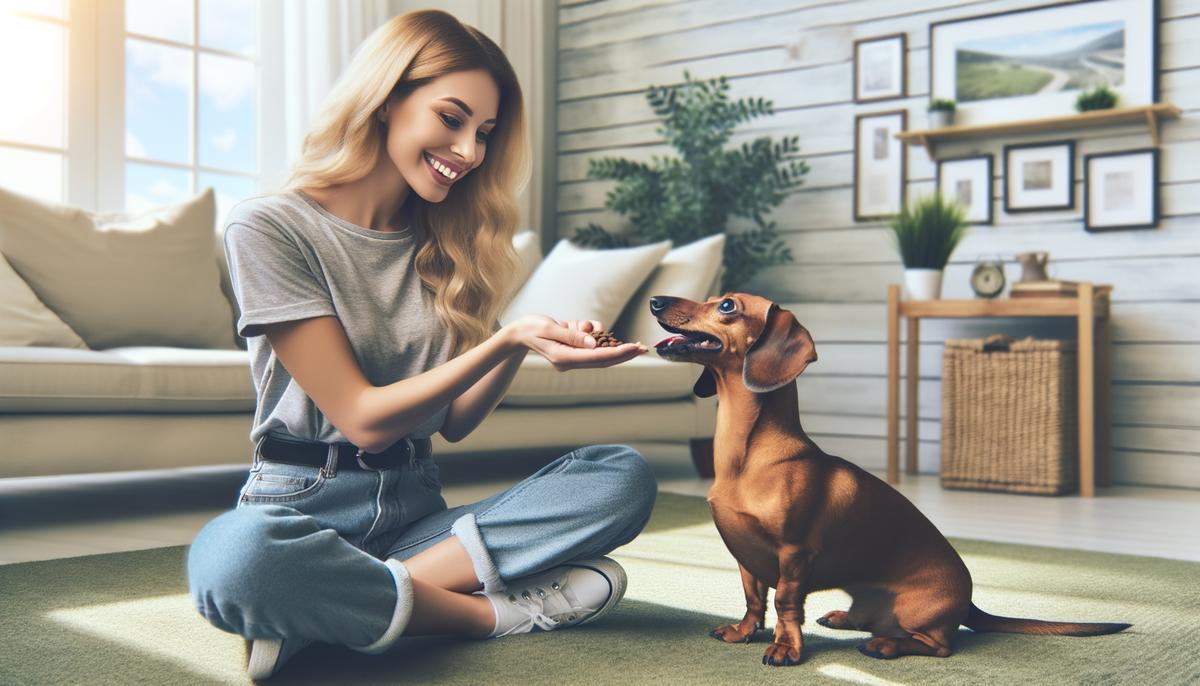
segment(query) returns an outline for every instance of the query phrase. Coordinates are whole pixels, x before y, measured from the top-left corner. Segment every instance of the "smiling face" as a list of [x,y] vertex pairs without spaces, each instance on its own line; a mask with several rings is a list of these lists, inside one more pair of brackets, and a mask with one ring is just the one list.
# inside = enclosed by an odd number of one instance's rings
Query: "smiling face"
[[410,188],[428,202],[438,203],[445,199],[453,186],[483,163],[487,147],[487,140],[495,126],[500,102],[500,91],[493,77],[484,69],[450,73],[434,79],[400,99],[390,99],[386,111],[381,116],[387,124],[387,155]]

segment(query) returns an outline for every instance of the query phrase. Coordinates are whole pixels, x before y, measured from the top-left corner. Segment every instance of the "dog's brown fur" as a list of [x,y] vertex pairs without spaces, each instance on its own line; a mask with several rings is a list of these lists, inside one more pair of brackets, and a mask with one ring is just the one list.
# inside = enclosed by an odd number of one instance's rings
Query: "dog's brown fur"
[[[714,442],[715,480],[707,498],[719,533],[739,565],[748,610],[740,622],[715,628],[709,634],[725,642],[746,642],[763,627],[768,587],[775,588],[776,623],[773,640],[763,656],[764,664],[779,666],[801,662],[805,598],[810,592],[840,587],[854,598],[848,611],[829,612],[817,622],[829,628],[869,631],[874,637],[858,647],[867,656],[890,659],[905,655],[949,656],[960,624],[979,631],[1082,636],[1115,633],[1129,624],[1065,623],[998,617],[982,612],[971,602],[972,579],[960,556],[931,522],[897,491],[854,464],[823,452],[801,429],[795,380],[817,357],[812,337],[792,313],[759,296],[731,293],[702,303],[664,296],[651,297],[651,311],[666,330],[685,335],[690,342],[657,346],[661,357],[704,365],[694,390],[698,396],[720,396]],[[697,348],[700,333],[720,342],[720,349]]]

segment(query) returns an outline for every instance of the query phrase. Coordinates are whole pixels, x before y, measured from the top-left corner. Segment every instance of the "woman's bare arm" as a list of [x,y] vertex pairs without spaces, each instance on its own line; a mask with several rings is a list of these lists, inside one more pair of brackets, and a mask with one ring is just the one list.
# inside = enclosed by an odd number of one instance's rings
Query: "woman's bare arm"
[[[349,441],[369,452],[381,452],[471,388],[492,370],[506,360],[530,347],[547,357],[558,369],[615,365],[641,353],[631,347],[587,349],[584,332],[567,328],[547,317],[529,316],[506,326],[479,345],[427,372],[381,387],[372,385],[359,367],[344,330],[337,317],[325,316],[263,326],[264,332],[276,356],[308,396]],[[486,403],[494,407],[492,393],[487,393]]]

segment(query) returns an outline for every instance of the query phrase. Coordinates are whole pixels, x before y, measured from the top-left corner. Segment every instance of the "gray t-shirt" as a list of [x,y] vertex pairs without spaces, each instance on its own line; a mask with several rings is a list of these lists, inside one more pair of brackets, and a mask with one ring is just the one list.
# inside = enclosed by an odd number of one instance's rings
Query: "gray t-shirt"
[[[361,227],[334,216],[303,193],[295,191],[249,199],[235,206],[228,215],[224,243],[233,288],[241,311],[237,324],[238,333],[248,339],[252,377],[258,401],[250,438],[255,443],[265,434],[321,442],[349,442],[292,378],[273,351],[260,325],[328,315],[336,316],[344,328],[357,361],[369,382],[381,387],[421,373],[448,361],[451,350],[450,335],[436,315],[433,296],[423,287],[414,265],[417,243],[412,229],[385,233]],[[449,406],[442,408],[411,433],[410,437],[428,437],[440,430]]]

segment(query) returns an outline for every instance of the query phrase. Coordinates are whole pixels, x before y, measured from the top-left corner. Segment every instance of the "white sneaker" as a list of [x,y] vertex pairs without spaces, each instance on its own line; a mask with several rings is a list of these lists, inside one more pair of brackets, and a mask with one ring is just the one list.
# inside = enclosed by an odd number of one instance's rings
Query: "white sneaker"
[[246,676],[252,680],[257,680],[269,678],[289,660],[307,646],[311,645],[313,641],[305,639],[283,639],[277,640],[260,639],[246,642],[250,644],[250,653],[246,671]]
[[606,556],[598,559],[574,561],[547,571],[510,582],[505,593],[480,593],[491,601],[497,617],[496,625],[490,637],[498,637],[529,632],[536,627],[546,631],[584,624],[596,620],[612,609],[624,595],[627,579],[624,571],[617,562]]

